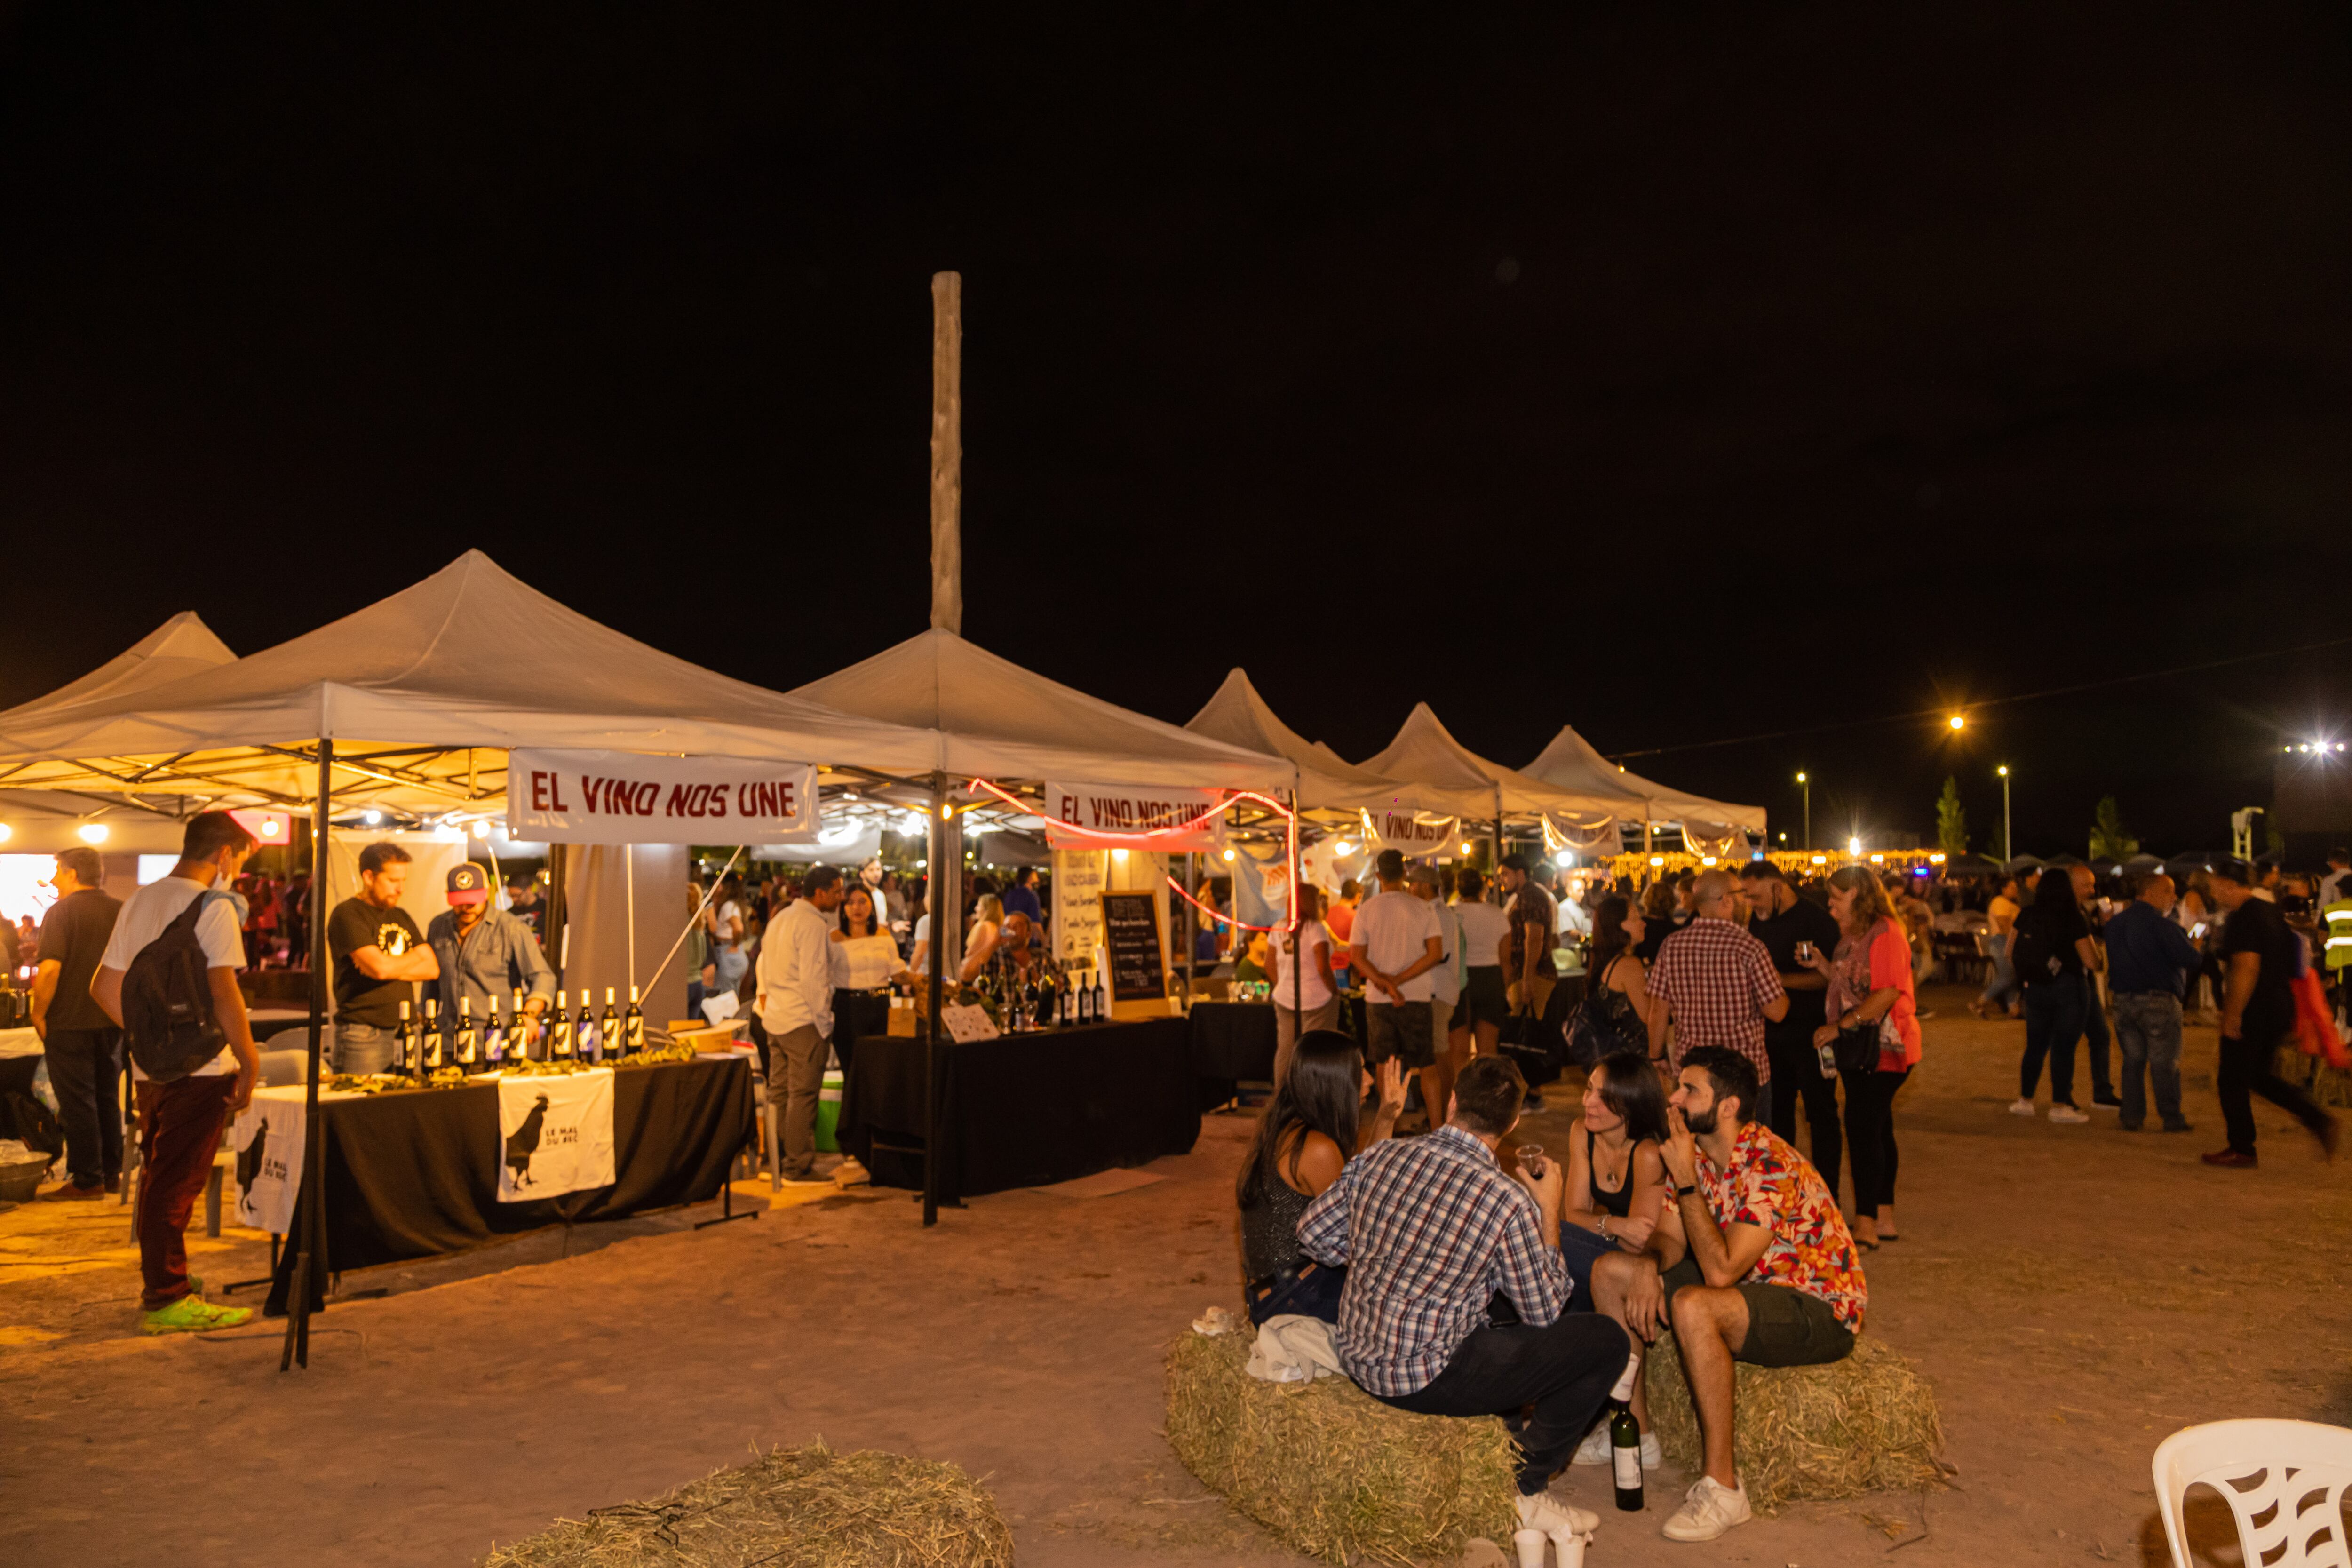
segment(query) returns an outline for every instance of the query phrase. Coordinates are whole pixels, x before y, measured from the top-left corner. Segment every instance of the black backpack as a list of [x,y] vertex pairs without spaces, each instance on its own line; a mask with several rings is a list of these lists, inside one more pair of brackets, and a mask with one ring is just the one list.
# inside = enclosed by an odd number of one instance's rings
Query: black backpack
[[131,959],[121,994],[129,1055],[149,1079],[160,1083],[179,1080],[210,1061],[226,1044],[226,1036],[215,1016],[206,959],[194,931],[198,917],[212,899],[227,896],[208,889],[191,901],[165,930]]

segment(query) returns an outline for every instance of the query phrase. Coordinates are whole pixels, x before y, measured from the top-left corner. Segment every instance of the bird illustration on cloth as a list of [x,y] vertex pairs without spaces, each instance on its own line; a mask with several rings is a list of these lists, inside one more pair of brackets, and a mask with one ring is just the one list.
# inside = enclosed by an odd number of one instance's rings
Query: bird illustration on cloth
[[543,1121],[550,1103],[548,1095],[541,1093],[535,1097],[534,1106],[519,1127],[505,1140],[506,1163],[512,1173],[513,1183],[517,1187],[530,1184],[530,1164],[540,1146]]
[[253,1186],[261,1170],[268,1139],[268,1121],[262,1120],[257,1125],[251,1139],[247,1147],[237,1152],[236,1163],[236,1177],[240,1193],[240,1207],[250,1214],[253,1196]]

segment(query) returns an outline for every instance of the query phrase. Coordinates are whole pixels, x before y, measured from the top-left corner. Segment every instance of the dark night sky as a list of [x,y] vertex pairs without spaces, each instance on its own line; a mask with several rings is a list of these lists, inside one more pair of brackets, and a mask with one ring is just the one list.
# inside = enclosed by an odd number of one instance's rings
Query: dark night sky
[[[0,11],[0,542],[10,605],[0,705],[60,685],[184,607],[248,652],[361,606],[475,546],[589,616],[738,677],[788,688],[920,630],[927,609],[928,274],[955,267],[966,286],[967,635],[1062,680],[1179,722],[1240,662],[1295,726],[1360,757],[1425,698],[1471,746],[1516,763],[1571,721],[1605,751],[1658,747],[2088,680],[2339,636],[2352,511],[2352,48],[2340,6],[1585,9],[1540,22],[1164,6],[1143,15],[961,8],[835,32],[772,6],[252,8],[229,16],[44,4]],[[1983,712],[1958,751],[1922,723],[1671,754],[1635,766],[1796,820],[1795,769],[1813,772],[1817,832],[1849,819],[1930,831],[1936,787],[1958,770],[1981,843],[2000,810],[1992,763],[2016,765],[2019,847],[2076,850],[2101,793],[2158,848],[2221,843],[2229,808],[2265,799],[2278,731],[2347,718],[2344,650]]]

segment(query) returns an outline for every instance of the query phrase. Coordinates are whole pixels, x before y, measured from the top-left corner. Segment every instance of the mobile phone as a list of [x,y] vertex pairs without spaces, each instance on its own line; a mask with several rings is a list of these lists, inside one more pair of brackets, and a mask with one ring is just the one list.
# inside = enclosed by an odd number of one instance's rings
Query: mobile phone
[[2207,927],[2205,923],[2200,921],[2191,926],[2189,933],[2192,938],[2200,938],[2206,934]]

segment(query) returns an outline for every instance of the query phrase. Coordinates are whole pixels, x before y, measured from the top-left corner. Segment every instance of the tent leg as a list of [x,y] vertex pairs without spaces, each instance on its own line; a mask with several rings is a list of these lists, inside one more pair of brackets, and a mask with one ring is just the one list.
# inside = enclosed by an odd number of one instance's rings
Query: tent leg
[[950,935],[961,922],[949,917],[960,869],[960,854],[951,865],[949,857],[957,837],[946,817],[947,797],[944,773],[933,773],[928,889],[930,935],[929,952],[929,1011],[925,1025],[924,1184],[921,1196],[923,1226],[936,1226],[939,1205],[940,1093],[942,1061],[940,1040],[944,1003],[944,969],[949,957]]
[[331,740],[321,736],[319,742],[317,788],[313,812],[310,962],[310,1004],[304,1154],[302,1182],[307,1215],[297,1239],[286,1335],[281,1353],[281,1373],[297,1363],[307,1369],[310,1272],[313,1249],[324,1236],[321,1120],[319,1101],[328,981],[326,889],[333,748]]

